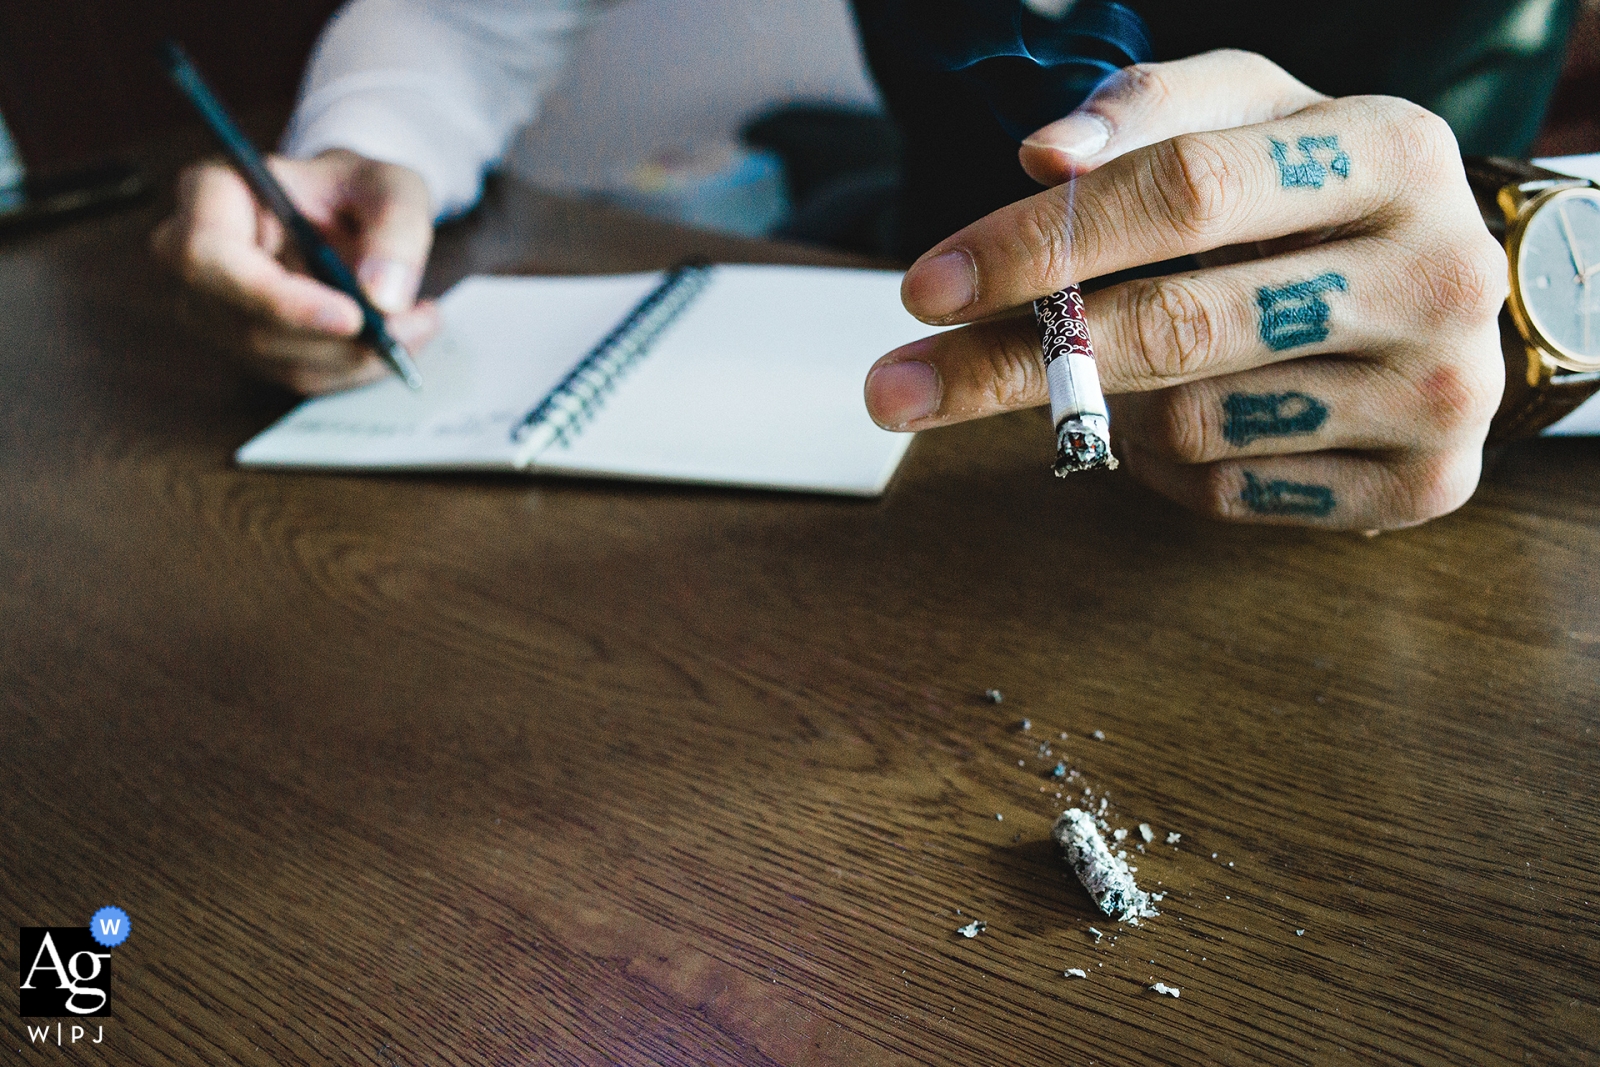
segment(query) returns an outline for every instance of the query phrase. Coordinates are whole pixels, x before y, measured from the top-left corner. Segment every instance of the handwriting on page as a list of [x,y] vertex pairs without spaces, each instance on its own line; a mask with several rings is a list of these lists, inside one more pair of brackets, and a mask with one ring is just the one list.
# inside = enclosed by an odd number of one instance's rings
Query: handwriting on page
[[376,438],[477,436],[492,432],[503,436],[509,433],[510,428],[523,414],[521,410],[508,408],[489,412],[451,412],[440,418],[426,422],[335,418],[310,416],[293,419],[283,429],[296,433],[313,435]]
[[282,429],[299,435],[369,439],[453,439],[493,435],[503,439],[524,411],[520,406],[500,406],[503,398],[475,387],[475,353],[448,333],[437,338],[427,351],[428,361],[434,371],[421,393],[408,393],[391,381],[312,403],[304,410],[290,416]]

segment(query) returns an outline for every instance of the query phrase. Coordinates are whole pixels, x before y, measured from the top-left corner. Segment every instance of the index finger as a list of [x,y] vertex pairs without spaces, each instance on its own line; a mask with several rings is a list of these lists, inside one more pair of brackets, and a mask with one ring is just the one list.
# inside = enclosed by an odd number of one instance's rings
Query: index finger
[[1283,120],[1225,130],[1182,135],[1121,157],[1080,178],[998,210],[937,245],[914,264],[902,285],[906,309],[931,324],[968,322],[1015,307],[1084,280],[1226,246],[1339,226],[1380,214],[1414,185],[1427,185],[1448,166],[1461,170],[1454,139],[1444,121],[1403,100],[1371,97],[1317,103]]
[[184,173],[177,214],[164,222],[152,237],[157,254],[191,287],[253,317],[298,330],[334,335],[354,335],[361,326],[361,311],[353,299],[307,276],[289,271],[273,256],[263,232],[260,211],[244,182],[229,169],[211,163]]

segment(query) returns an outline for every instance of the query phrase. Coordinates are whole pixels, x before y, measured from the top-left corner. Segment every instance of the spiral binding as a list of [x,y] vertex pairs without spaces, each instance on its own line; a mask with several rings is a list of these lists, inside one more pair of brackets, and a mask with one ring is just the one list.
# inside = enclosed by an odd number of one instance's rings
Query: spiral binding
[[703,290],[710,280],[711,266],[703,261],[689,261],[669,270],[660,283],[637,304],[512,430],[510,439],[521,447],[523,457],[552,443],[566,446],[598,411],[606,396],[631,366],[649,351],[657,338]]

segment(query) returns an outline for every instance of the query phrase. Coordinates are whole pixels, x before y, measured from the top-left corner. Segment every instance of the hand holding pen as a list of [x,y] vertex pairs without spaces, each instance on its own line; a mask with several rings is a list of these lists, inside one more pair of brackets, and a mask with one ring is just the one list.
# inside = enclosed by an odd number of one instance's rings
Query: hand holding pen
[[[324,393],[370,382],[395,372],[375,353],[362,304],[355,297],[309,275],[290,229],[253,192],[236,168],[216,160],[189,167],[179,180],[176,209],[151,235],[155,256],[188,285],[186,306],[202,331],[256,374],[306,394]],[[431,303],[414,300],[432,238],[432,210],[427,188],[415,171],[333,150],[309,160],[272,159],[265,164],[299,212],[350,269],[393,342],[415,352],[438,331],[438,313]]]

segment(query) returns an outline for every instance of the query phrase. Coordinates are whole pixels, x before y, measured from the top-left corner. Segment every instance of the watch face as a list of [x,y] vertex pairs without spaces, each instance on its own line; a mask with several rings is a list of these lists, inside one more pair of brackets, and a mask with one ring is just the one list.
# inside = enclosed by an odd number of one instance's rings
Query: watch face
[[1536,209],[1523,230],[1517,255],[1518,288],[1523,307],[1535,331],[1563,356],[1580,363],[1600,366],[1600,191],[1572,190],[1557,194]]

